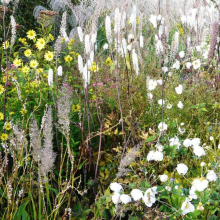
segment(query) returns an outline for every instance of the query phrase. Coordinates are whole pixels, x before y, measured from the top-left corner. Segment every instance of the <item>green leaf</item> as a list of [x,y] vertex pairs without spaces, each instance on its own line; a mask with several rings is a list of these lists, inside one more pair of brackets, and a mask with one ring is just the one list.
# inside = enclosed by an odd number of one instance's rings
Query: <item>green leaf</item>
[[22,220],[23,220],[23,214],[25,216],[26,211],[25,210],[26,206],[29,202],[29,200],[24,203],[18,208],[16,213],[13,219],[14,220],[20,220],[22,216]]
[[145,139],[145,143],[147,143],[155,140],[155,137],[154,136],[150,136],[146,141]]

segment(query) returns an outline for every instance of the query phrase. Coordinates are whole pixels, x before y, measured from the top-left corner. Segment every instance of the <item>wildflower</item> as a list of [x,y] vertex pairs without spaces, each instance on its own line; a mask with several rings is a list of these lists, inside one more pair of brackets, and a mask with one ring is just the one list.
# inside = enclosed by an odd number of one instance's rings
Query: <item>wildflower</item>
[[38,64],[37,60],[31,60],[30,63],[30,67],[35,69],[36,67],[37,69]]
[[159,178],[161,182],[166,182],[168,178],[169,177],[165,174],[161,175],[160,174]]
[[155,15],[151,15],[149,19],[152,24],[153,24],[154,28],[157,28],[157,16]]
[[62,66],[59,66],[57,70],[57,72],[58,76],[62,76],[63,72],[63,70]]
[[164,146],[158,143],[158,144],[155,145],[156,149],[161,152],[163,151],[164,147]]
[[110,57],[109,56],[106,60],[106,64],[109,66],[113,65],[112,64],[112,61]]
[[4,43],[3,41],[3,49],[5,49],[6,50],[9,46],[9,44],[10,46],[9,41],[5,41]]
[[191,69],[189,68],[193,65],[192,64],[191,62],[187,62],[186,64],[186,68],[189,69]]
[[139,73],[139,72],[138,57],[136,51],[135,53],[135,49],[133,49],[132,52],[132,60],[134,69],[136,73],[137,76]]
[[44,58],[48,61],[52,61],[54,56],[54,53],[49,51],[44,55]]
[[140,37],[140,48],[143,48],[144,46],[144,39],[142,35]]
[[80,105],[78,104],[76,105],[72,105],[72,109],[74,112],[78,112],[80,108]]
[[168,126],[166,126],[168,125],[163,122],[161,122],[160,124],[159,122],[158,129],[161,131],[166,131]]
[[4,116],[2,112],[0,112],[0,120],[3,120],[4,118]]
[[38,68],[40,69],[37,69],[37,73],[40,73],[38,74],[43,73],[43,69],[42,68]]
[[209,170],[207,175],[206,176],[206,177],[210,182],[213,181],[215,182],[217,180],[217,176],[215,172],[213,170]]
[[91,50],[90,45],[90,37],[87,33],[85,36],[85,50],[87,54],[90,53],[90,48]]
[[80,41],[83,42],[83,32],[81,27],[79,27],[81,26],[77,27],[77,30]]
[[196,178],[198,179],[194,179],[192,183],[193,187],[198,191],[201,192],[208,187],[208,180],[207,180],[204,178]]
[[206,154],[203,148],[199,146],[194,146],[193,149],[194,154],[199,157],[203,156],[201,155],[206,155]]
[[160,85],[164,84],[163,83],[163,81],[164,80],[161,79],[157,80],[157,83]]
[[166,186],[165,188],[167,191],[171,191],[171,187],[170,186]]
[[96,63],[94,62],[93,61],[93,65],[88,69],[93,72],[97,72],[99,69]]
[[1,138],[2,141],[6,141],[8,139],[8,135],[6,133],[2,133]]
[[202,167],[206,165],[206,163],[205,162],[201,162],[200,165]]
[[21,73],[25,73],[28,74],[30,70],[31,69],[27,66],[24,66],[21,71],[23,72]]
[[194,147],[197,146],[201,145],[200,144],[200,140],[201,142],[200,138],[193,138],[191,142]]
[[210,141],[214,141],[214,137],[212,135],[210,138]]
[[4,87],[1,85],[0,86],[0,95],[5,91]]
[[66,57],[64,58],[66,63],[68,63],[72,61],[73,59],[70,55],[66,55],[68,56],[64,56]]
[[183,109],[183,104],[180,100],[178,104],[177,103],[178,108]]
[[33,30],[29,30],[27,33],[27,38],[33,40],[36,36],[36,32]]
[[162,161],[163,159],[163,153],[159,151],[150,151],[147,156],[147,160],[150,161]]
[[30,57],[32,54],[31,50],[29,49],[28,49],[24,51],[24,55],[27,57]]
[[120,196],[120,199],[123,204],[127,204],[127,203],[131,202],[131,197],[129,195],[123,194]]
[[133,189],[130,194],[131,194],[132,197],[134,201],[137,201],[143,197],[143,194],[141,190],[137,189]]
[[83,60],[81,55],[79,55],[78,58],[78,68],[80,73],[83,73],[83,67],[84,69],[83,64]]
[[38,49],[39,50],[45,49],[44,48],[46,44],[45,40],[43,38],[39,38],[41,39],[38,39],[36,43],[36,46]]
[[143,201],[145,202],[146,206],[151,207],[152,207],[152,206],[156,201],[156,199],[155,194],[156,194],[154,190],[151,188],[149,188],[145,193],[143,197]]
[[149,80],[147,86],[149,91],[150,90],[151,91],[155,89],[157,85],[157,81],[155,80]]
[[22,61],[21,59],[16,58],[13,62],[13,64],[17,67],[19,67],[21,65]]
[[181,86],[180,84],[179,86],[175,88],[176,93],[178,94],[182,94],[183,88],[182,84]]
[[155,46],[156,46],[156,51],[157,55],[161,54],[163,51],[163,45],[161,41],[162,40],[158,40]]
[[4,126],[4,127],[6,130],[10,130],[11,128],[11,123],[10,122],[6,122]]
[[148,98],[149,98],[151,101],[153,97],[152,93],[147,93]]
[[195,70],[201,67],[201,63],[199,59],[196,60],[192,63],[193,67]]
[[204,208],[201,202],[199,202],[199,204],[197,208],[197,210],[202,211],[204,211]]
[[168,72],[168,67],[162,67],[162,71],[165,73]]
[[54,36],[51,34],[49,34],[49,39],[52,41],[54,41]]
[[21,108],[23,109],[19,112],[23,115],[26,114],[27,110],[24,108]]
[[51,86],[53,85],[53,70],[51,69],[49,69],[48,74],[48,85]]
[[187,147],[187,148],[191,146],[192,145],[192,141],[189,139],[185,139],[183,143],[183,146]]
[[188,198],[186,198],[184,202],[183,201],[181,208],[183,216],[184,215],[188,214],[188,213],[196,211],[195,210],[195,208],[193,204],[191,203],[190,202]]
[[179,54],[180,58],[184,58],[185,54],[185,53],[186,52],[183,51],[179,52]]
[[117,204],[121,202],[120,199],[120,194],[116,192],[115,192],[112,197],[112,202],[115,204]]
[[106,42],[103,47],[103,50],[107,50],[108,48],[108,44]]
[[173,138],[169,139],[170,145],[171,146],[177,146],[179,149],[180,144],[181,145],[179,141],[178,137]]
[[159,99],[161,100],[158,100],[158,104],[160,105],[164,105],[165,103],[165,101],[163,99]]
[[180,68],[180,63],[177,59],[176,61],[173,65],[172,67],[177,70],[181,69]]
[[172,104],[168,103],[170,104],[167,104],[167,109],[171,109],[172,108]]
[[189,197],[192,199],[197,199],[198,197],[195,192],[196,190],[197,189],[193,186],[192,186],[189,192]]
[[181,175],[185,175],[187,173],[188,169],[188,168],[185,164],[181,163],[179,165],[178,163],[176,170],[177,168],[177,172]]
[[113,192],[118,193],[121,191],[123,191],[123,188],[119,183],[115,182],[110,184],[110,188]]

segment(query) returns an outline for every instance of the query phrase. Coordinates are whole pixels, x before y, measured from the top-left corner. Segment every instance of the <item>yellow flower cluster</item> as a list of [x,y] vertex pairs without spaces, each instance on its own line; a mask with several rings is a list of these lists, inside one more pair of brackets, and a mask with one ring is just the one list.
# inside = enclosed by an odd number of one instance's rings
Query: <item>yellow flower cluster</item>
[[94,61],[92,66],[91,66],[89,70],[92,72],[97,72],[99,70],[98,66]]
[[64,60],[65,58],[65,62],[69,63],[70,62],[74,59],[69,55],[68,55],[66,56],[65,56]]
[[1,84],[0,86],[0,94],[2,94],[5,90],[3,86]]
[[22,44],[27,45],[26,38],[19,38],[19,42],[24,43]]

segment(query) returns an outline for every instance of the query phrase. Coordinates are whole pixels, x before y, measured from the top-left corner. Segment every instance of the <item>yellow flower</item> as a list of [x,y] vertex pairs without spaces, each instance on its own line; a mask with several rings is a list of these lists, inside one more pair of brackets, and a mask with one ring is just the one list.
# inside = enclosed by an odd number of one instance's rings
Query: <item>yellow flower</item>
[[18,52],[15,52],[13,55],[15,58],[18,54]]
[[0,120],[3,120],[4,118],[4,116],[2,112],[0,112]]
[[99,70],[98,65],[97,66],[95,62],[94,61],[92,66],[91,66],[89,70],[93,72],[97,72]]
[[22,109],[20,112],[22,115],[26,114],[27,110],[23,108]]
[[39,38],[41,39],[38,39],[36,43],[36,48],[37,46],[38,50],[41,50],[45,47],[46,43],[44,39],[43,38]]
[[1,138],[2,141],[4,141],[8,139],[8,135],[6,133],[2,133]]
[[29,73],[30,69],[28,66],[24,66],[21,71],[23,72],[21,73]]
[[112,61],[110,57],[109,56],[106,60],[106,64],[109,66],[113,65],[112,64]]
[[139,16],[138,18],[137,16],[136,23],[139,24],[140,20]]
[[27,49],[24,53],[24,54],[26,57],[30,57],[32,54],[31,50],[29,49]]
[[6,130],[10,130],[11,128],[11,126],[10,122],[6,122],[5,126],[4,126]]
[[31,60],[30,63],[30,67],[33,68],[37,68],[38,64],[37,60]]
[[70,39],[70,41],[73,45],[74,43],[74,39]]
[[3,48],[6,49],[9,47],[9,41],[5,41],[7,42],[3,42]]
[[16,58],[13,62],[13,64],[17,67],[19,67],[21,65],[22,61],[21,59]]
[[10,112],[10,115],[14,115],[14,112]]
[[48,61],[52,61],[54,56],[53,52],[48,51],[44,56],[44,58]]
[[49,34],[49,38],[52,42],[54,39],[54,38],[52,34]]
[[65,56],[64,60],[65,58],[65,62],[70,62],[74,59],[69,55],[68,55],[66,56]]
[[36,32],[33,30],[29,30],[27,33],[27,38],[32,40],[33,39],[36,37]]
[[74,112],[78,112],[80,108],[80,105],[78,104],[76,105],[72,105],[72,109]]
[[73,55],[76,53],[73,51],[71,51],[70,54]]
[[6,81],[6,76],[5,77],[4,75],[2,80],[4,84]]
[[185,29],[181,28],[179,30],[180,35],[183,35],[184,34],[184,30]]
[[0,95],[5,91],[4,87],[1,85],[0,86]]
[[38,68],[40,69],[37,69],[37,73],[40,73],[38,74],[43,73],[43,69],[42,68]]

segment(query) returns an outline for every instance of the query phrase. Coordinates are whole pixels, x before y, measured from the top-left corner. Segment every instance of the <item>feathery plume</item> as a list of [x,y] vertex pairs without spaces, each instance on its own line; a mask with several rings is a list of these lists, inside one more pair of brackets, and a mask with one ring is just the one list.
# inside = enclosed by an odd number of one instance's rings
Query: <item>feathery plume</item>
[[116,7],[115,12],[115,17],[113,18],[115,18],[114,22],[115,20],[114,32],[119,35],[120,31],[121,16],[121,14],[118,7],[117,9]]
[[106,16],[105,23],[106,37],[108,41],[109,44],[113,43],[112,42],[111,25],[111,20],[109,16]]
[[81,55],[78,55],[78,68],[80,73],[82,74],[83,72],[83,60]]
[[63,67],[61,66],[59,66],[57,70],[57,72],[58,76],[62,76],[63,74]]
[[88,55],[90,52],[90,37],[87,33],[85,36],[85,50]]
[[48,85],[51,86],[53,85],[53,70],[51,69],[49,69],[48,76]]
[[170,58],[173,59],[174,59],[179,50],[179,31],[176,31],[173,37],[172,43],[171,46]]
[[132,58],[134,70],[136,71],[136,75],[140,74],[139,73],[139,72],[138,57],[135,51],[135,49],[133,49],[132,52]]
[[140,48],[143,48],[144,44],[144,39],[142,35],[140,37]]
[[13,16],[10,16],[11,20],[11,23],[10,21],[12,29],[11,30],[12,35],[11,38],[11,45],[13,45],[15,41],[16,35],[16,22]]
[[77,31],[80,41],[83,42],[84,35],[81,27],[79,27],[81,26],[77,27]]

